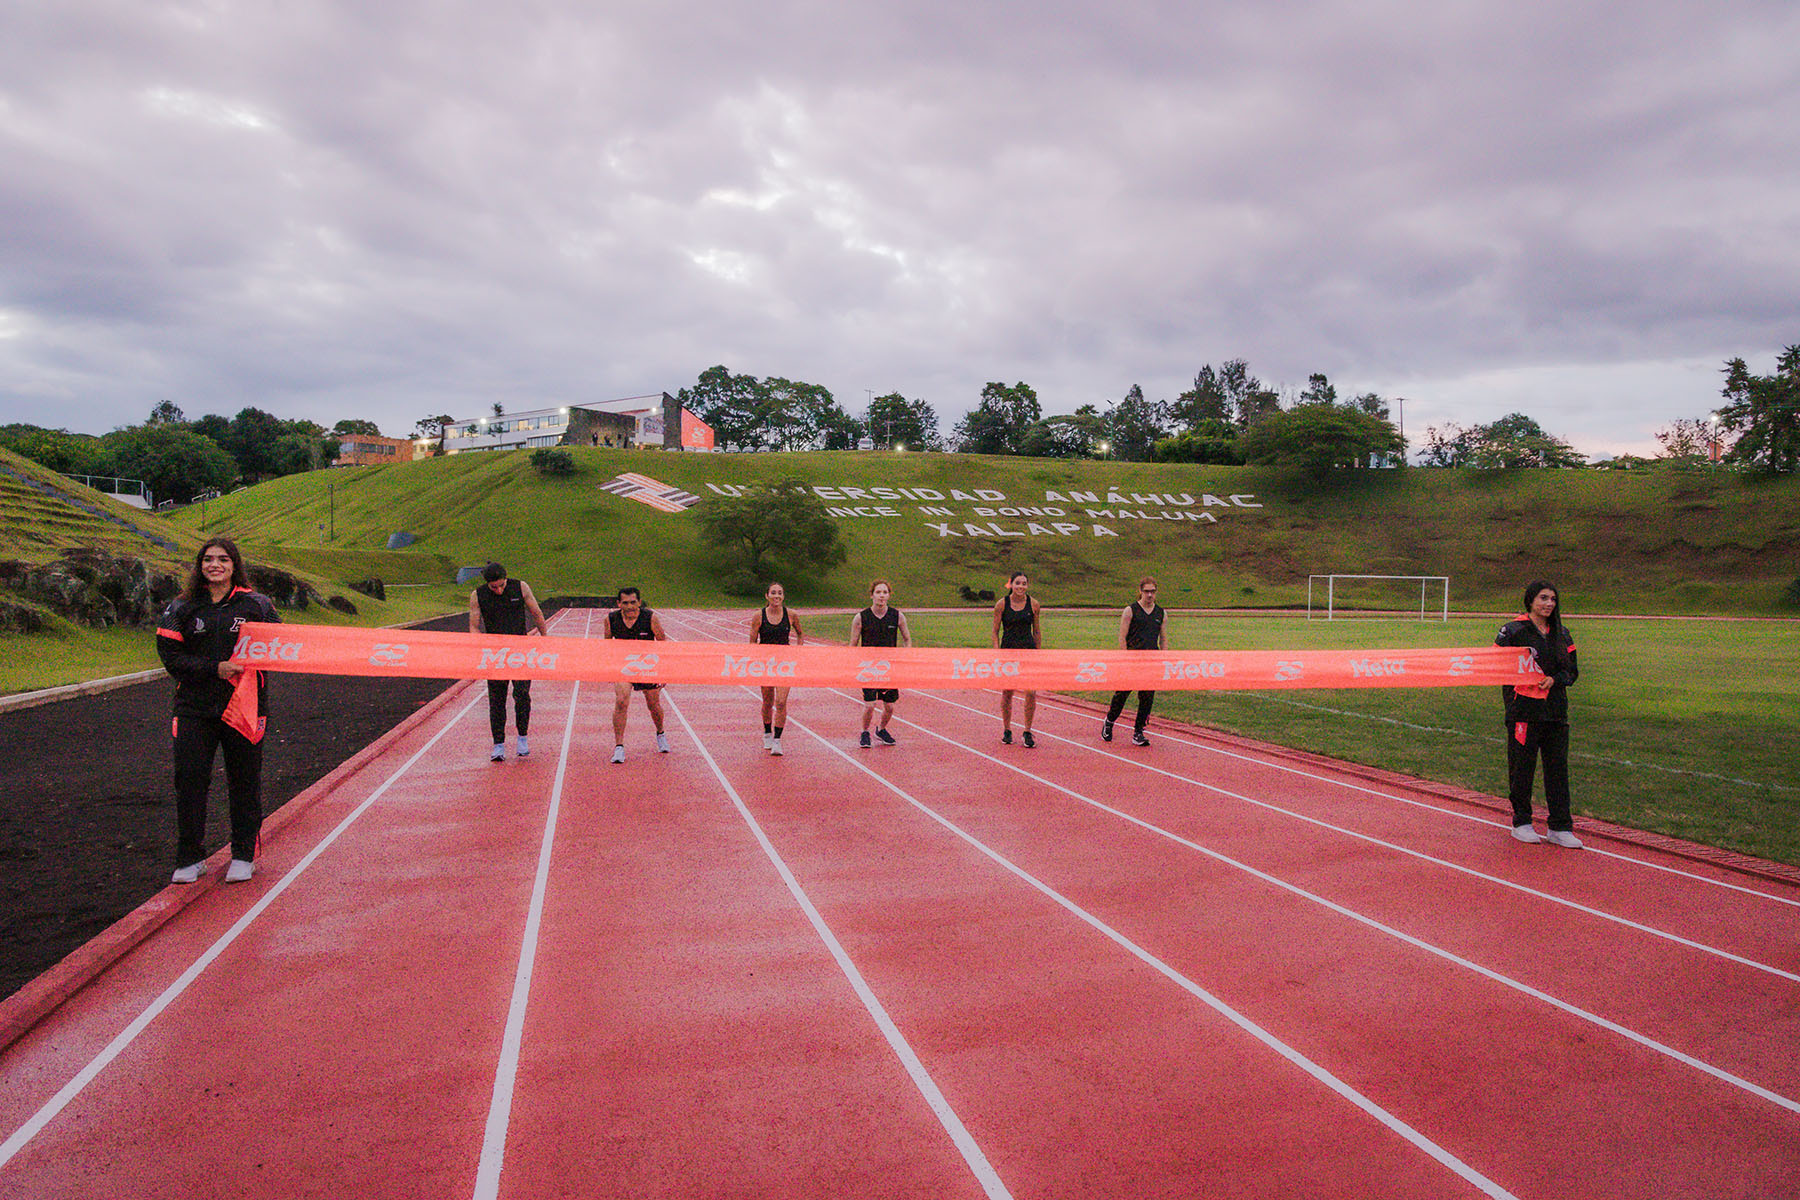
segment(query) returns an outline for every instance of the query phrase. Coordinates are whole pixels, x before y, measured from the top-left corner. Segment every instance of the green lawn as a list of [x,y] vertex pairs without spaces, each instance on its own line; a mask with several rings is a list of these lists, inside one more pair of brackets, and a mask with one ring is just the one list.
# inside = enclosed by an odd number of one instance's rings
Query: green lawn
[[[1571,619],[1584,675],[1572,692],[1572,773],[1577,813],[1800,865],[1800,623]],[[1504,796],[1504,750],[1498,690],[1483,687],[1262,692],[1162,692],[1157,713],[1276,743]],[[1170,619],[1171,646],[1198,649],[1264,649],[1491,644],[1496,622],[1473,620],[1442,622],[1179,616]],[[1044,632],[1049,645],[1113,645],[1118,617],[1110,613],[1048,614]],[[922,644],[982,644],[988,632],[987,616],[919,614],[908,618]]]

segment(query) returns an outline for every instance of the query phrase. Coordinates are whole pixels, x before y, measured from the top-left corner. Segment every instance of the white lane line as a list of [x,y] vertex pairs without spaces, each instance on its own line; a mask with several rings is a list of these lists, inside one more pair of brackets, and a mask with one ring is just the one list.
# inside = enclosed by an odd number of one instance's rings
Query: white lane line
[[359,818],[484,698],[479,692],[430,739],[286,873],[155,1000],[31,1117],[0,1145],[0,1167],[5,1165],[83,1090],[108,1065],[134,1041],[152,1021],[185,992],[192,983]]
[[[905,720],[906,725],[993,764],[1006,768],[1036,783],[1215,860],[1354,921],[1590,1023],[1787,1110],[1800,1114],[1800,1102],[1775,1092],[1580,1007],[1338,903],[1166,829],[913,722]],[[1058,741],[1069,740],[1046,734]]]
[[1491,1197],[1512,1197],[1511,1193],[1311,1059],[1085,909],[906,792],[802,722],[792,722],[847,763],[867,775],[940,826],[1177,985],[1340,1096]]
[[[1046,733],[1046,736],[1112,760],[1279,814],[1506,888],[1717,957],[1794,982],[1800,982],[1798,974],[1623,917],[1388,841],[1157,767],[1138,759],[1095,748],[1068,738]],[[972,712],[980,711],[942,697],[932,696],[941,703]],[[842,691],[834,693],[854,700]]]
[[719,767],[683,711],[672,699],[664,699],[669,711],[681,722],[695,748],[699,751],[757,841],[905,1069],[910,1078],[963,1157],[987,1196],[996,1199],[1012,1195],[880,1002],[725,774]]
[[[1502,830],[1510,827],[1506,822],[1455,810],[1341,779],[1323,775],[1276,761],[1225,749],[1181,735],[1164,731],[1164,740],[1216,755],[1381,799]],[[1583,849],[1592,854],[1671,874],[1713,886],[1800,909],[1800,899],[1791,898],[1595,847],[1591,843]],[[1068,715],[1085,722],[1090,715],[1075,709],[1067,709]],[[1099,723],[1103,718],[1092,716],[1094,722]]]
[[580,681],[576,681],[571,694],[563,741],[546,820],[496,1073],[473,1195],[478,1200],[491,1200],[498,1195],[522,1041],[522,1036],[537,951],[547,884],[577,709]]

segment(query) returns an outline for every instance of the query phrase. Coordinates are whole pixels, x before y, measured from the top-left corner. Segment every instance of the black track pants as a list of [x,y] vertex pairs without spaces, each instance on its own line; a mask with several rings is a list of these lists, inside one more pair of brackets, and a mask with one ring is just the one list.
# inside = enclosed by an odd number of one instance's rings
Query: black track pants
[[1548,828],[1552,830],[1573,831],[1568,770],[1569,726],[1565,723],[1535,722],[1517,722],[1507,725],[1509,795],[1515,827],[1532,821],[1532,797],[1536,762],[1541,755],[1548,814]]
[[262,818],[260,791],[263,753],[261,744],[252,742],[217,718],[181,716],[174,719],[173,753],[177,811],[177,867],[186,866],[205,859],[204,841],[209,791],[215,754],[222,751],[228,788],[232,851],[233,858],[253,861]]
[[530,680],[499,680],[491,679],[487,681],[490,724],[494,744],[499,744],[505,741],[506,720],[505,705],[507,689],[510,682],[513,692],[516,728],[518,736],[527,736],[531,711]]
[[[1156,693],[1152,691],[1139,691],[1134,728],[1139,732],[1143,731],[1150,715]],[[1106,719],[1109,725],[1116,721],[1122,712],[1131,691],[1116,691],[1110,703]]]

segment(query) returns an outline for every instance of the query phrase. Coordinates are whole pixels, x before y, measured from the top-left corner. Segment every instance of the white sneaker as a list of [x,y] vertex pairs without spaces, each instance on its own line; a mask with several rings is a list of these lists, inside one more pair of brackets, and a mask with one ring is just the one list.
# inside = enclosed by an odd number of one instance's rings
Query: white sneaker
[[1543,839],[1531,825],[1519,825],[1512,828],[1512,835],[1516,840],[1529,844],[1541,843]]
[[625,750],[623,745],[616,745],[610,761],[614,764],[622,764],[625,760]]
[[1571,831],[1564,831],[1550,830],[1546,836],[1546,840],[1555,845],[1566,848],[1581,848],[1583,844],[1579,838]]
[[516,750],[517,756],[521,758],[529,757],[530,751],[528,737],[521,735],[517,737]]
[[659,732],[656,736],[656,742],[658,750],[663,753],[670,753],[670,746],[666,734]]
[[774,735],[768,731],[763,734],[763,746],[766,751],[772,751],[774,744]]
[[493,745],[490,755],[490,761],[495,762],[503,761],[505,757],[505,748],[504,743],[497,743]]
[[771,756],[783,756],[784,753],[780,739],[776,738],[771,738],[769,752]]
[[252,861],[232,858],[225,876],[225,881],[230,883],[249,881],[254,875],[254,865]]
[[194,884],[206,871],[207,863],[203,860],[184,867],[179,868],[174,871],[170,881],[175,884]]

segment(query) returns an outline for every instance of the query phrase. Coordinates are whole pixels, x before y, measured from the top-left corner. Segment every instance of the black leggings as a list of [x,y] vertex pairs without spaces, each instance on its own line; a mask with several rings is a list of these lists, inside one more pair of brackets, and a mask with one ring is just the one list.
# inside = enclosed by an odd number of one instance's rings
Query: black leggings
[[253,862],[262,816],[260,789],[263,753],[261,744],[251,742],[219,718],[178,716],[173,723],[173,754],[177,809],[177,867],[187,866],[205,859],[204,843],[208,797],[215,755],[222,750],[228,789],[233,858]]
[[513,691],[516,728],[519,736],[527,736],[531,709],[530,690],[531,680],[505,680],[491,679],[487,681],[490,724],[494,744],[499,744],[505,740],[506,719],[505,704],[507,688],[510,681]]
[[1565,723],[1535,722],[1515,722],[1507,725],[1509,799],[1512,805],[1514,826],[1528,825],[1532,820],[1532,797],[1536,762],[1541,755],[1543,763],[1544,788],[1548,811],[1548,828],[1554,831],[1573,831],[1568,770],[1569,726]]
[[[1138,702],[1134,726],[1137,732],[1143,732],[1151,711],[1156,693],[1148,690],[1138,692]],[[1116,692],[1111,700],[1106,719],[1109,726],[1118,719],[1130,694],[1129,690]]]

